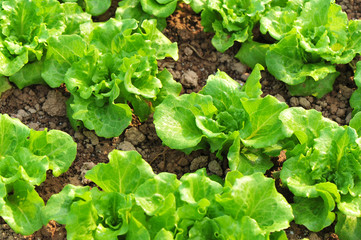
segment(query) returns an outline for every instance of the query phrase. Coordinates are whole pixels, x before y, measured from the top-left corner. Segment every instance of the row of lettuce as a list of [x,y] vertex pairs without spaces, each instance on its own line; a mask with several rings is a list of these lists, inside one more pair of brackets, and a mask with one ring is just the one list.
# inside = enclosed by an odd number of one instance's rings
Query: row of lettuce
[[[313,95],[320,98],[333,89],[333,84],[339,73],[336,68],[337,64],[350,64],[355,57],[361,53],[361,20],[348,20],[347,14],[343,12],[341,7],[332,0],[252,0],[248,1],[236,0],[187,0],[196,12],[201,12],[202,22],[205,31],[215,32],[212,42],[218,51],[223,52],[238,42],[242,43],[241,47],[236,56],[240,61],[253,68],[257,62],[262,65],[277,79],[286,83],[291,94],[296,95]],[[322,12],[314,10],[323,8]]]
[[11,0],[9,1],[0,1],[1,7],[0,60],[1,88],[6,90],[6,77],[20,88],[34,84],[44,83],[54,88],[64,84],[72,96],[67,103],[67,110],[68,116],[74,128],[80,125],[95,131],[97,135],[108,138],[119,136],[131,122],[133,112],[142,121],[146,119],[156,106],[169,94],[179,95],[182,86],[175,82],[171,74],[166,70],[159,72],[157,60],[167,57],[178,58],[178,51],[177,44],[172,42],[157,29],[156,20],[144,20],[140,26],[135,19],[126,19],[120,20],[113,18],[105,22],[93,22],[90,15],[84,11],[77,3],[61,3],[55,0],[49,0],[45,3],[41,0]]
[[[322,117],[320,112],[289,107],[271,96],[261,97],[260,72],[263,68],[258,61],[277,77],[272,68],[292,79],[295,91],[312,94],[303,88],[310,88],[318,98],[332,89],[332,84],[337,75],[335,64],[350,62],[360,51],[361,21],[349,21],[339,6],[328,0],[291,1],[186,1],[198,12],[202,11],[202,23],[207,31],[215,31],[213,43],[221,52],[232,46],[234,41],[245,42],[237,56],[255,69],[243,87],[222,72],[208,78],[207,84],[200,92],[179,96],[181,85],[175,82],[168,70],[158,71],[157,60],[167,57],[178,58],[177,43],[171,43],[158,29],[157,21],[145,19],[154,14],[161,22],[174,11],[177,1],[159,0],[121,1],[116,17],[101,23],[93,23],[90,14],[84,12],[84,4],[97,1],[9,0],[0,2],[0,66],[0,91],[7,89],[7,78],[21,88],[33,84],[45,83],[54,88],[64,84],[71,95],[67,103],[67,112],[74,129],[83,125],[103,137],[117,137],[130,124],[133,112],[142,122],[153,112],[157,133],[165,145],[189,153],[198,149],[208,148],[221,159],[227,158],[231,170],[224,180],[206,176],[205,169],[185,175],[179,180],[170,173],[154,174],[149,166],[137,153],[114,151],[109,156],[111,162],[94,167],[86,176],[101,188],[66,186],[62,192],[51,197],[46,205],[33,188],[43,182],[49,169],[57,176],[66,171],[75,158],[76,145],[67,134],[57,131],[34,131],[5,115],[0,116],[0,214],[15,231],[26,235],[32,233],[52,219],[66,225],[69,239],[118,239],[118,235],[133,239],[288,239],[283,231],[292,219],[313,231],[319,231],[333,223],[337,217],[336,231],[342,239],[359,239],[361,226],[361,139],[361,116],[358,112],[359,90],[354,93],[351,104],[355,110],[350,125],[342,127]],[[280,174],[283,184],[295,195],[291,205],[276,191],[273,180],[264,177],[263,173],[272,167],[271,157],[277,157],[281,151],[286,151],[287,159]],[[252,39],[252,31],[259,22],[262,34],[268,32],[277,43],[271,44],[256,43]],[[355,83],[361,86],[361,64],[357,64],[359,70],[355,73]],[[311,11],[322,7],[324,12]]]
[[[76,155],[76,145],[66,133],[54,130],[33,131],[17,120],[0,114],[0,216],[17,232],[25,235],[33,233],[51,220],[66,225],[67,239],[119,239],[120,235],[128,239],[274,239],[283,240],[288,239],[284,231],[292,220],[316,232],[321,230],[335,222],[337,215],[336,232],[342,240],[355,240],[360,237],[361,224],[361,113],[356,114],[348,126],[340,126],[336,123],[323,117],[318,111],[290,107],[271,96],[261,97],[260,72],[263,66],[257,65],[243,87],[222,72],[210,77],[205,87],[199,92],[175,97],[170,95],[155,109],[154,120],[158,135],[166,145],[188,153],[197,149],[208,148],[219,157],[228,158],[230,170],[223,179],[216,176],[207,176],[205,169],[186,174],[178,181],[176,174],[164,173],[155,174],[137,152],[113,151],[109,154],[109,163],[101,163],[86,173],[85,177],[95,183],[101,190],[96,187],[67,185],[61,192],[52,196],[46,205],[33,188],[45,180],[48,169],[57,177],[69,168]],[[281,151],[286,151],[287,158],[280,173],[283,186],[288,188],[294,196],[290,203],[276,190],[275,181],[263,174],[272,167],[271,157],[278,156]]]

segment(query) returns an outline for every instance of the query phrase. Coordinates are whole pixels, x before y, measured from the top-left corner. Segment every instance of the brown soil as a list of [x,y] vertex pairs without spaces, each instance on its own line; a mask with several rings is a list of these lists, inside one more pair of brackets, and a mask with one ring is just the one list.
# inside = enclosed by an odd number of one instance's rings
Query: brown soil
[[[227,162],[218,160],[215,156],[207,151],[197,151],[187,155],[181,152],[163,146],[161,140],[157,137],[151,116],[146,122],[140,124],[136,119],[121,136],[110,139],[98,137],[93,132],[86,129],[76,132],[71,127],[65,112],[65,102],[69,95],[64,87],[53,89],[40,85],[25,88],[21,90],[14,87],[3,94],[0,99],[0,112],[18,118],[24,123],[35,130],[50,129],[58,129],[69,133],[78,144],[78,151],[76,159],[68,171],[56,179],[49,173],[46,181],[36,188],[42,198],[46,201],[54,194],[58,193],[67,184],[82,185],[93,184],[83,177],[85,172],[95,165],[101,162],[107,162],[107,154],[114,149],[129,150],[137,150],[156,172],[168,171],[180,177],[185,173],[194,171],[205,166],[209,173],[217,174],[223,177],[227,169]],[[214,74],[218,69],[224,71],[240,83],[244,83],[250,73],[250,69],[240,63],[234,56],[239,45],[232,48],[224,53],[217,52],[211,43],[212,34],[205,33],[200,23],[200,16],[196,14],[186,4],[180,4],[179,9],[167,19],[168,26],[163,33],[172,40],[178,42],[179,50],[179,60],[166,59],[159,62],[160,69],[167,68],[173,75],[176,80],[183,84],[183,93],[197,92],[204,86],[209,75]],[[341,125],[348,124],[351,116],[351,110],[348,101],[355,88],[352,69],[347,66],[339,66],[340,76],[336,81],[333,91],[320,99],[312,97],[291,97],[283,83],[274,79],[269,73],[263,71],[261,83],[265,95],[270,94],[292,106],[301,106],[307,109],[315,109],[322,112],[324,116],[336,121]],[[46,226],[32,235],[25,237],[14,233],[0,217],[0,239],[66,239],[65,227],[52,221]],[[306,228],[292,223],[290,228],[286,230],[289,239],[300,239],[307,237],[313,240],[334,240],[338,239],[332,226],[319,233],[309,232]],[[356,0],[345,5],[345,1],[340,3],[351,8],[342,7],[348,12],[350,18],[361,17],[361,13]],[[95,20],[105,20],[114,13],[117,1],[113,1],[111,13],[107,13]],[[277,166],[272,170],[280,170],[284,159],[274,159]],[[268,172],[272,176],[272,171]]]

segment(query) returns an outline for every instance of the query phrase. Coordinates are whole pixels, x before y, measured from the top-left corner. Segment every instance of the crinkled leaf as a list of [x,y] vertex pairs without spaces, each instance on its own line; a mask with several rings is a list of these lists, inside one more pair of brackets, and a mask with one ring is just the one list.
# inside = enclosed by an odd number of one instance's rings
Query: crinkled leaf
[[102,106],[97,106],[97,103],[95,99],[85,100],[76,96],[75,95],[74,101],[70,103],[70,107],[72,108],[73,114],[69,117],[83,122],[85,127],[91,130],[95,130],[98,136],[109,138],[119,136],[124,130],[131,122],[132,118],[132,113],[130,107],[126,104],[106,104]]
[[94,16],[98,16],[104,13],[108,10],[111,5],[111,0],[85,0],[86,7],[86,11],[92,15]]
[[304,51],[301,47],[298,39],[297,34],[289,34],[276,44],[272,45],[266,55],[266,61],[267,67],[269,72],[278,79],[290,85],[296,85],[305,82],[307,77],[312,77],[316,81],[326,78],[330,74],[336,72],[335,66],[332,65],[323,61],[321,61],[314,63],[310,63],[306,61],[304,55],[305,55]]
[[57,130],[50,130],[49,132],[33,131],[30,132],[30,137],[29,148],[35,155],[42,156],[47,156],[49,163],[49,169],[53,169],[53,175],[57,177],[61,174],[67,171],[70,166],[75,159],[76,155],[77,148],[77,144],[73,140],[71,136],[61,131]]
[[289,134],[295,134],[300,144],[307,144],[310,148],[313,144],[314,139],[320,137],[320,131],[325,128],[328,127],[334,128],[338,127],[337,123],[333,122],[328,119],[323,117],[321,113],[317,111],[312,109],[310,110],[306,110],[302,108],[298,107],[295,107],[286,109],[280,113],[279,118],[282,122],[282,123]]
[[44,224],[50,220],[54,220],[61,224],[67,224],[67,219],[71,210],[71,206],[74,202],[78,201],[85,202],[90,201],[90,197],[89,186],[76,186],[69,184],[64,187],[60,193],[52,195],[49,200],[48,200],[43,212],[44,218]]
[[26,65],[16,73],[13,75],[9,77],[9,80],[14,83],[15,83],[17,87],[21,89],[28,86],[35,84],[45,84],[45,82],[42,77],[43,66],[43,62],[41,61],[36,61],[36,62],[29,64]]
[[260,172],[264,173],[274,165],[270,160],[270,157],[265,154],[260,150],[243,148],[241,144],[241,140],[239,132],[236,132],[232,135],[234,136],[234,140],[228,151],[227,157],[229,162],[229,166],[232,171],[238,171],[245,175],[250,175],[256,172]]
[[16,150],[21,147],[26,145],[27,138],[30,134],[30,129],[25,125],[21,123],[19,119],[15,119],[11,118],[6,114],[1,114],[0,117],[0,156],[13,155]]
[[105,164],[103,163],[99,164],[86,173],[86,177],[94,182],[106,192],[115,192],[127,194],[133,192],[146,180],[154,177],[154,174],[151,168],[141,157],[137,152],[133,151],[126,152],[122,151],[112,151],[109,155],[109,163]]
[[44,63],[44,67],[41,75],[47,83],[49,85],[52,87],[57,87],[64,82],[65,75],[67,71],[72,65],[74,63],[84,56],[87,46],[84,40],[80,36],[76,35],[65,35],[57,37],[51,37],[48,41],[48,49],[45,62]]
[[259,43],[254,41],[249,40],[245,42],[243,42],[241,47],[240,49],[235,56],[238,59],[243,63],[252,68],[254,68],[255,67],[257,63],[263,65],[261,66],[266,67],[266,54],[269,48],[270,44]]
[[216,229],[215,234],[216,236],[223,237],[223,239],[246,239],[263,240],[267,239],[263,232],[258,225],[256,221],[248,216],[244,216],[240,221],[236,220],[229,216],[225,215],[224,216],[218,217],[214,219],[218,225],[218,232]]
[[205,96],[193,93],[188,95],[183,95],[179,97],[174,97],[173,95],[169,95],[160,105],[156,107],[154,114],[154,124],[155,124],[158,136],[162,139],[163,143],[172,148],[179,149],[195,148],[199,144],[202,139],[203,135],[196,124],[196,116],[212,116],[216,109],[213,105],[211,96]]
[[92,201],[77,201],[73,203],[70,208],[70,211],[67,217],[66,227],[67,235],[67,239],[71,240],[82,239],[93,239],[93,233],[97,227],[97,222],[98,218],[96,210],[93,205]]
[[283,196],[277,192],[274,184],[274,180],[269,178],[264,177],[262,173],[256,173],[250,176],[246,176],[236,179],[230,189],[216,198],[217,202],[221,203],[225,213],[231,216],[235,219],[242,219],[245,215],[255,220],[262,230],[268,232],[278,231],[288,227],[290,222],[293,218],[292,210],[291,207]]
[[35,190],[33,186],[28,183],[20,180],[13,183],[7,187],[7,196],[4,200],[6,204],[1,208],[0,213],[1,216],[6,222],[15,232],[20,233],[24,235],[28,235],[33,233],[41,228],[43,224],[42,219],[42,209],[44,206],[44,202]]
[[331,212],[334,209],[335,205],[334,199],[332,197],[328,192],[324,191],[319,191],[319,197],[315,198],[306,198],[296,197],[294,198],[295,202],[292,206],[294,212],[295,218],[295,223],[305,225],[309,230],[317,232],[330,225],[335,219],[335,213]]
[[91,21],[91,15],[83,11],[83,10],[75,1],[72,3],[68,2],[68,3],[61,4],[61,6],[64,10],[65,18],[66,28],[63,34],[69,35],[74,34],[80,34],[80,25],[84,23],[90,23]]
[[318,98],[321,98],[326,94],[332,91],[333,89],[333,85],[336,79],[340,74],[339,72],[334,72],[329,74],[324,78],[317,81],[316,82],[313,78],[307,77],[305,81],[302,83],[294,85],[289,85],[287,86],[290,93],[294,96],[307,96],[312,95]]
[[245,146],[250,146],[256,148],[260,148],[270,146],[276,143],[287,136],[284,130],[283,126],[278,118],[280,112],[289,107],[286,105],[288,104],[280,102],[275,98],[269,95],[264,98],[254,99],[242,99],[242,103],[245,110],[249,116],[249,122],[246,123],[244,129],[242,129],[241,134],[242,141]]
[[6,77],[2,76],[0,76],[0,98],[2,94],[8,90],[11,89],[11,86],[8,81]]
[[165,2],[161,0],[140,0],[140,1],[142,5],[142,9],[147,13],[154,16],[159,17],[165,18],[172,14],[175,10],[177,5],[177,0],[170,0],[166,2]]
[[361,235],[361,218],[359,218],[352,216],[348,216],[338,212],[337,217],[337,223],[335,227],[335,231],[339,238],[345,240],[358,240]]
[[218,183],[212,180],[207,177],[205,169],[200,169],[194,173],[186,174],[181,178],[181,184],[179,188],[180,195],[182,200],[190,204],[194,204],[205,198],[211,202],[215,195],[222,192],[222,186]]

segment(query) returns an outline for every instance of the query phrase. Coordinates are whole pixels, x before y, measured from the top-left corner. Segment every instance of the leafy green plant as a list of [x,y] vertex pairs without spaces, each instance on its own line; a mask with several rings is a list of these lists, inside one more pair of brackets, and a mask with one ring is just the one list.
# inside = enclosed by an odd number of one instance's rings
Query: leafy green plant
[[132,111],[128,103],[131,104],[134,114],[138,116],[141,121],[145,120],[153,110],[154,106],[158,104],[168,95],[179,95],[182,86],[173,80],[172,75],[166,70],[158,72],[157,59],[168,57],[178,58],[177,43],[171,43],[156,27],[156,20],[145,20],[139,28],[136,20],[132,19],[119,20],[111,19],[103,23],[91,23],[83,25],[81,36],[73,35],[56,37],[49,39],[49,49],[41,75],[50,86],[58,86],[64,81],[72,97],[68,100],[68,116],[75,128],[79,123],[94,131],[100,136],[109,137],[119,136],[130,123],[132,118]]
[[[304,225],[312,231],[319,231],[328,226],[335,220],[335,214],[333,211],[337,206],[339,219],[349,219],[338,222],[336,229],[344,229],[343,224],[351,224],[349,221],[356,223],[361,216],[361,200],[360,196],[361,182],[361,176],[360,139],[357,133],[360,129],[353,123],[348,126],[341,127],[334,122],[322,117],[321,113],[314,110],[305,110],[301,108],[291,108],[283,111],[280,115],[280,119],[289,132],[293,134],[294,147],[288,149],[287,154],[287,160],[283,165],[281,172],[281,177],[282,181],[290,190],[295,196],[292,206],[295,216],[296,223]],[[351,231],[345,239],[354,239]],[[356,228],[352,231],[358,231]]]
[[111,4],[111,0],[62,0],[62,2],[69,2],[78,3],[85,11],[93,16],[98,16],[103,14],[110,8]]
[[232,47],[235,41],[240,42],[244,42],[252,37],[252,31],[255,25],[259,20],[261,15],[265,12],[272,0],[251,0],[247,1],[239,0],[211,0],[213,1],[208,1],[203,5],[203,1],[192,1],[191,6],[195,7],[195,11],[199,11],[203,8],[201,15],[202,20],[202,24],[204,27],[204,31],[209,32],[214,32],[215,34],[212,40],[212,44],[218,51],[223,52]]
[[211,152],[217,152],[217,157],[222,158],[222,154],[226,153],[231,170],[239,170],[243,174],[249,174],[259,171],[264,172],[272,166],[269,156],[277,156],[281,150],[280,141],[288,136],[278,118],[281,111],[287,108],[287,104],[279,102],[276,98],[269,95],[263,98],[259,97],[262,93],[259,81],[261,77],[260,72],[263,66],[257,65],[243,87],[223,72],[219,72],[215,75],[208,78],[206,86],[197,94],[193,93],[177,97],[169,96],[155,109],[154,122],[157,133],[163,143],[171,148],[181,150],[187,153],[199,149],[210,147]]
[[[118,239],[120,235],[130,239],[247,239],[270,239],[270,234],[288,227],[293,217],[291,208],[285,199],[276,190],[273,180],[265,177],[260,173],[244,176],[236,171],[228,173],[224,182],[219,179],[213,180],[206,175],[205,168],[196,172],[184,175],[179,181],[174,174],[166,173],[154,174],[150,167],[136,151],[126,152],[115,150],[109,154],[109,164],[99,164],[86,173],[86,177],[96,183],[103,191],[97,188],[81,187],[68,185],[58,194],[51,196],[44,210],[45,220],[52,219],[62,224],[66,224],[67,235],[68,239]],[[285,236],[284,232],[275,234]]]
[[141,23],[147,19],[157,19],[157,27],[162,31],[166,26],[166,18],[172,14],[176,10],[178,0],[124,0],[119,2],[119,5],[116,11],[116,19],[136,19]]
[[354,77],[354,81],[357,87],[357,88],[353,93],[351,96],[350,101],[350,105],[353,109],[353,115],[354,115],[361,111],[361,61],[358,61],[356,65],[356,69]]
[[[51,8],[45,7],[44,2],[40,1],[33,1],[32,6],[36,2],[42,6],[33,6],[33,11],[37,13],[37,15],[30,13],[28,17],[32,19],[24,22],[32,23],[30,22],[39,18],[45,20],[55,23],[61,27],[61,31],[56,31],[49,32],[44,35],[44,40],[41,45],[35,46],[38,52],[38,58],[26,62],[28,63],[10,74],[3,74],[10,77],[9,80],[15,83],[20,89],[33,84],[43,84],[47,83],[52,87],[59,87],[63,80],[54,83],[49,81],[53,77],[51,73],[49,76],[43,75],[43,68],[48,68],[53,63],[46,62],[44,67],[45,55],[49,54],[49,41],[62,35],[79,34],[80,32],[80,25],[87,22],[91,22],[91,16],[83,11],[76,3],[64,3],[60,4],[56,1],[52,2],[54,6]],[[30,6],[23,5],[19,4],[16,8],[20,11],[26,12],[31,10]],[[13,26],[16,29],[22,29],[23,28],[24,21],[14,21]],[[53,74],[65,67],[58,69],[53,69]],[[64,45],[62,50],[69,49],[69,46]],[[26,48],[25,42],[18,43]],[[38,37],[33,35],[34,39],[38,39]],[[14,39],[20,36],[21,35],[16,35]],[[11,64],[12,68],[17,65]],[[35,28],[40,26],[34,25]],[[10,35],[8,38],[13,39]],[[29,31],[34,31],[30,29]],[[53,20],[53,16],[55,16]]]
[[51,36],[61,35],[66,26],[62,7],[58,1],[54,0],[48,0],[44,1],[40,0],[10,0],[0,2],[0,26],[1,30],[0,35],[0,75],[9,76],[13,75],[23,68],[25,64],[41,60],[43,55],[47,40]]
[[48,169],[52,170],[54,176],[58,176],[69,168],[76,155],[76,144],[68,134],[57,130],[43,131],[36,131],[28,128],[17,119],[12,119],[8,115],[0,114],[0,215],[9,225],[15,232],[28,235],[41,228],[43,224],[41,213],[45,203],[34,189],[35,185],[39,186],[46,178],[46,173]]

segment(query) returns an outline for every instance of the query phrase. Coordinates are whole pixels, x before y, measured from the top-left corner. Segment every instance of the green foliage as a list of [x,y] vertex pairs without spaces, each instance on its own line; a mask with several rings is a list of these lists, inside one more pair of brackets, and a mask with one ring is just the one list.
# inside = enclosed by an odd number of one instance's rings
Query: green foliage
[[222,71],[213,76],[210,76],[205,87],[198,94],[194,93],[177,97],[169,96],[155,109],[154,120],[157,133],[164,143],[171,148],[181,150],[187,153],[209,146],[212,152],[217,152],[217,156],[221,158],[222,153],[226,152],[231,169],[240,171],[244,174],[250,174],[257,171],[265,172],[271,165],[269,157],[265,152],[274,150],[273,155],[277,153],[277,143],[288,136],[278,117],[281,111],[287,108],[286,104],[280,102],[272,96],[260,97],[262,93],[259,81],[261,77],[260,72],[263,66],[257,65],[244,86],[242,87]]
[[81,36],[73,35],[54,38],[49,41],[49,50],[42,75],[51,85],[59,85],[64,77],[67,88],[72,95],[68,102],[68,116],[75,127],[78,120],[87,128],[95,131],[98,136],[109,137],[119,136],[132,120],[132,111],[128,103],[132,105],[133,110],[142,122],[146,119],[160,101],[168,95],[178,95],[181,89],[180,84],[174,81],[171,74],[166,70],[158,72],[157,59],[168,57],[178,58],[177,45],[170,42],[156,27],[156,22],[145,20],[139,28],[135,19],[116,20],[112,19],[103,23],[95,23],[84,25]]
[[43,224],[41,212],[44,206],[44,202],[37,193],[34,188],[35,185],[39,186],[46,178],[46,173],[48,169],[52,170],[54,176],[58,176],[69,168],[76,155],[76,144],[69,135],[58,130],[42,131],[35,131],[22,124],[18,119],[13,119],[6,115],[1,114],[0,119],[0,215],[10,226],[15,232],[28,235],[41,228]]
[[119,6],[116,11],[116,19],[136,19],[141,23],[147,19],[156,19],[158,24],[157,27],[162,31],[166,26],[166,18],[172,14],[175,10],[177,6],[177,0],[124,0],[119,2]]
[[43,56],[47,40],[51,36],[56,36],[62,34],[65,29],[65,20],[62,7],[58,1],[54,0],[45,0],[47,1],[36,0],[32,1],[28,0],[10,0],[0,2],[0,27],[2,30],[0,34],[0,75],[9,76],[13,75],[22,69],[25,64],[41,60]]
[[[233,1],[215,0],[202,1],[194,0],[185,1],[197,12],[202,11],[202,24],[206,32],[215,32],[212,43],[218,51],[223,52],[233,46],[234,42],[241,42],[242,46],[236,56],[242,62],[253,68],[258,63],[266,67],[271,74],[288,85],[291,94],[304,96],[311,95],[320,98],[332,90],[334,81],[340,75],[336,70],[336,64],[348,64],[356,55],[361,53],[361,20],[348,20],[345,12],[332,0],[312,0],[308,1],[290,0],[281,1],[275,0],[251,1],[231,0]],[[254,33],[259,31],[265,37],[259,43],[260,37]],[[313,10],[315,9],[323,9],[322,13]]]
[[210,179],[206,174],[205,169],[201,169],[194,173],[185,174],[179,181],[174,174],[166,173],[154,174],[150,166],[135,151],[127,152],[115,150],[109,154],[110,163],[97,165],[86,174],[86,178],[95,182],[103,191],[93,188],[68,185],[58,194],[51,196],[44,210],[46,221],[53,219],[62,224],[66,225],[68,239],[117,239],[121,236],[131,239],[262,239],[270,239],[270,233],[287,228],[293,217],[291,207],[282,196],[277,192],[272,179],[265,178],[261,173],[243,177],[238,171],[229,172],[223,185]]
[[[291,191],[295,195],[293,207],[296,223],[304,225],[312,231],[319,231],[328,226],[335,220],[335,214],[333,211],[336,206],[341,213],[349,217],[355,217],[357,218],[361,216],[360,194],[361,184],[360,180],[361,166],[359,138],[355,129],[346,126],[342,127],[333,122],[322,117],[321,113],[314,110],[306,110],[299,108],[291,108],[283,111],[280,115],[281,120],[289,132],[292,132],[296,138],[294,146],[287,151],[287,161],[285,162],[281,171],[281,177],[282,181]],[[340,222],[339,227],[343,228]]]

